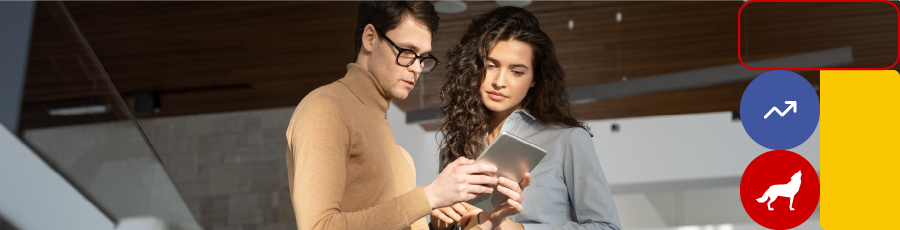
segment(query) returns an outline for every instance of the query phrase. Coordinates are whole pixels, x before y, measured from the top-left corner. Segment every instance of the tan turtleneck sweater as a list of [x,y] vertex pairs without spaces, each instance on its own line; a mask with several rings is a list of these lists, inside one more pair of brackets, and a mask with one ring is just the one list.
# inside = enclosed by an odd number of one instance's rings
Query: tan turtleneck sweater
[[347,66],[348,71],[344,78],[312,91],[298,105],[292,117],[286,133],[288,144],[286,154],[291,196],[299,230],[386,229],[428,229],[425,217],[432,211],[423,189],[415,186],[415,169],[411,156],[395,142],[385,115],[391,99],[383,90],[373,75],[359,65],[352,63]]

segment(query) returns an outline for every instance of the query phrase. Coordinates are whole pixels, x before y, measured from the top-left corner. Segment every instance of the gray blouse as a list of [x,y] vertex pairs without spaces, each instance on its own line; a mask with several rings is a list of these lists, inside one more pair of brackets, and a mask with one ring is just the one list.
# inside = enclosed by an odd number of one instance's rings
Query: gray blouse
[[520,223],[528,230],[543,229],[565,230],[584,229],[597,229],[616,230],[621,229],[617,210],[606,179],[595,151],[590,134],[585,130],[578,127],[568,128],[540,123],[525,110],[517,110],[506,119],[501,129],[543,148],[549,152],[531,172],[532,183],[524,189],[523,211],[508,218],[514,221]]

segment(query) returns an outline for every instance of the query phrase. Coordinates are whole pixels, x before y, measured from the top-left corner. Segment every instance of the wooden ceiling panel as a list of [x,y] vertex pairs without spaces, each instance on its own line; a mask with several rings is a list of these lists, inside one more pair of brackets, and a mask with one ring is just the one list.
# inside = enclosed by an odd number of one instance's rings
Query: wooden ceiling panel
[[[347,64],[354,60],[353,39],[358,2],[64,2],[72,16],[120,93],[127,97],[141,92],[158,91],[161,95],[162,112],[137,116],[149,117],[221,112],[296,105],[308,92],[343,77]],[[541,22],[541,27],[554,41],[560,61],[566,70],[568,87],[609,83],[632,79],[738,63],[738,11],[744,2],[578,2],[536,1],[527,7]],[[855,62],[847,67],[879,65],[896,58],[896,12],[874,7],[820,4],[810,9],[810,20],[785,21],[772,16],[798,9],[756,3],[744,20],[744,59],[760,60],[849,45],[853,46]],[[747,82],[738,83],[659,93],[578,105],[575,109],[581,119],[593,119],[734,110]],[[66,76],[82,76],[71,79],[87,79],[83,70],[77,66],[78,58],[65,51],[70,44],[48,27],[54,24],[52,17],[40,16],[35,19],[24,100],[31,102],[86,97],[66,84]],[[460,37],[472,18],[498,6],[494,1],[469,2],[467,11],[457,14],[442,14],[439,30],[433,41],[434,54],[445,63],[432,73],[424,75],[407,99],[394,101],[402,111],[436,107],[447,59],[446,52]],[[617,12],[623,14],[621,23],[614,20]],[[792,31],[791,37],[783,37],[784,31]],[[574,22],[573,30],[568,28],[569,19]]]

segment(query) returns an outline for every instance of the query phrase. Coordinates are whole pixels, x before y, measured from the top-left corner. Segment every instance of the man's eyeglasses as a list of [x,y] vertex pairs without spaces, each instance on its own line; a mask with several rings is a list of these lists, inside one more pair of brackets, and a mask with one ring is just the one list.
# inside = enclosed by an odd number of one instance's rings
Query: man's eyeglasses
[[404,67],[408,67],[414,63],[416,59],[419,59],[422,70],[421,74],[426,74],[432,71],[436,66],[440,64],[439,60],[435,57],[430,55],[422,57],[417,54],[412,50],[398,47],[396,44],[383,33],[379,31],[378,34],[386,40],[399,51],[398,55],[396,59],[397,64]]

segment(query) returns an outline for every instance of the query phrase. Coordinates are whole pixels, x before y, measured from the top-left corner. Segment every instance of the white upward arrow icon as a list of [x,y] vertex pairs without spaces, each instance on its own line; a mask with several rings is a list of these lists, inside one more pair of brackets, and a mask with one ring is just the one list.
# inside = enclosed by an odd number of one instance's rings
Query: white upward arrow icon
[[785,101],[785,104],[789,104],[789,108],[788,106],[783,112],[778,109],[777,107],[773,107],[764,117],[764,119],[767,119],[770,114],[774,111],[778,111],[777,112],[781,117],[785,116],[793,107],[793,112],[796,113],[797,113],[797,102],[795,101]]

